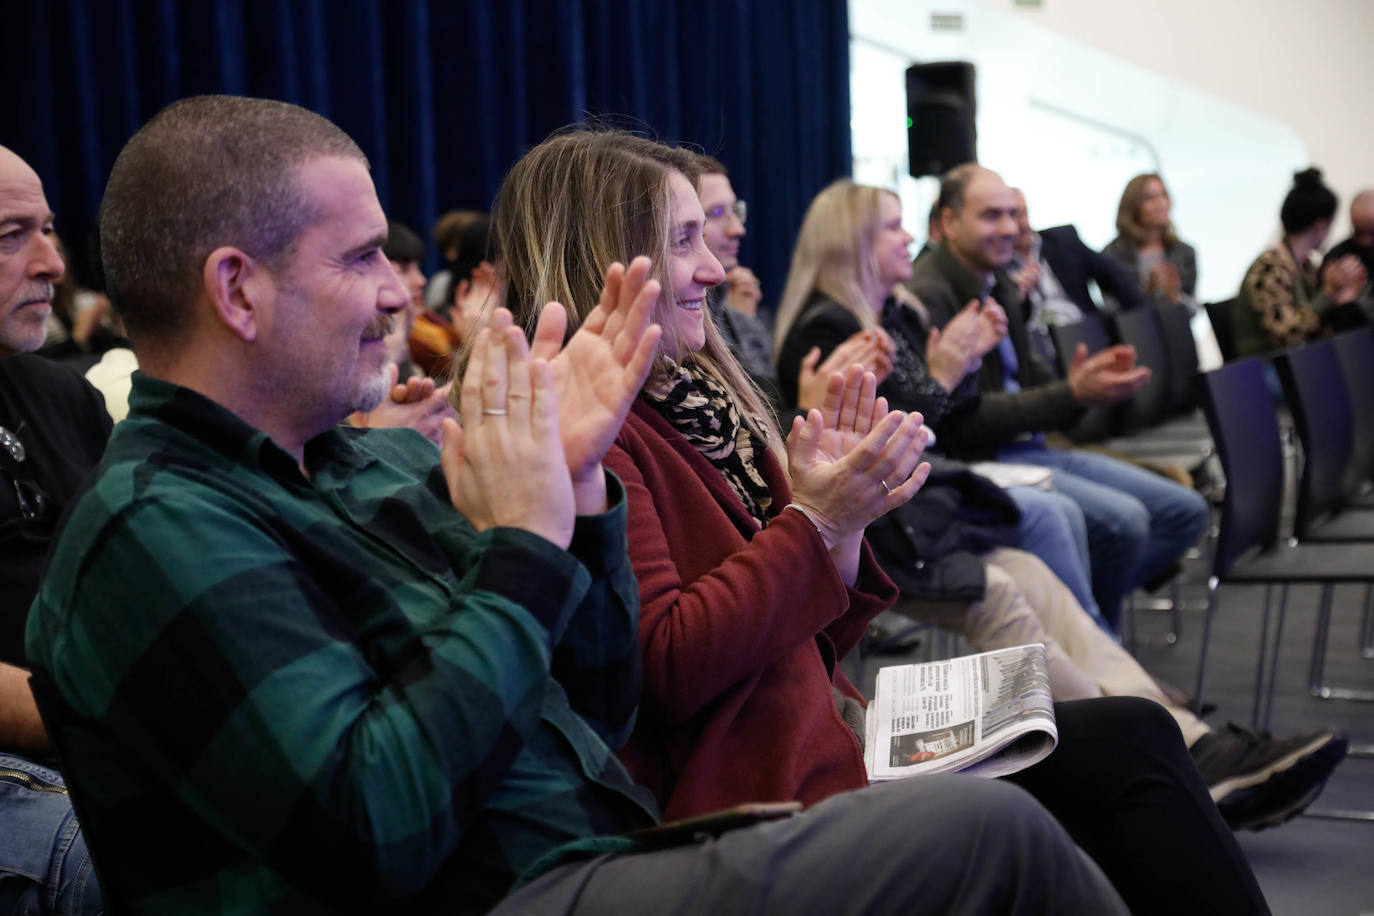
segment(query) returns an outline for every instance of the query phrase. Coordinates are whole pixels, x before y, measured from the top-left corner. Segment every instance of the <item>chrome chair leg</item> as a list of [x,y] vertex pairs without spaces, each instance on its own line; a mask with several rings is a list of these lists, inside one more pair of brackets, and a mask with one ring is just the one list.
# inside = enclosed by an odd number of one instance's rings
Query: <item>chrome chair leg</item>
[[1360,655],[1367,659],[1374,659],[1374,583],[1366,586],[1365,600],[1360,647]]
[[1172,604],[1171,613],[1172,617],[1171,624],[1171,630],[1165,637],[1165,641],[1171,645],[1176,644],[1181,637],[1183,626],[1183,606],[1180,587],[1176,576],[1170,585],[1170,595]]
[[1332,595],[1333,587],[1329,584],[1323,587],[1311,661],[1309,669],[1309,691],[1312,696],[1324,699],[1335,699],[1359,702],[1374,702],[1374,690],[1370,690],[1340,687],[1327,685],[1324,681],[1324,669],[1331,622],[1333,600]]
[[1275,625],[1274,646],[1270,664],[1268,691],[1263,718],[1263,730],[1270,731],[1271,727],[1274,697],[1276,686],[1279,657],[1286,614],[1286,606],[1288,594],[1288,583],[1284,583],[1281,588],[1276,626]]
[[1207,656],[1212,625],[1215,614],[1219,607],[1218,589],[1219,581],[1216,576],[1210,576],[1208,580],[1208,598],[1203,627],[1202,639],[1199,654],[1198,669],[1194,693],[1193,713],[1200,715],[1203,702],[1203,688]]
[[1344,820],[1367,821],[1374,821],[1374,811],[1366,811],[1351,809],[1344,809],[1310,808],[1303,812],[1303,817]]
[[[1259,638],[1259,648],[1256,667],[1251,726],[1259,730],[1261,717],[1262,699],[1265,695],[1264,686],[1268,644],[1268,634],[1270,619],[1273,587],[1272,583],[1265,586],[1265,593]],[[1276,638],[1274,648],[1276,654],[1279,644]]]
[[1134,655],[1136,651],[1136,621],[1134,592],[1126,597],[1122,607],[1122,622],[1121,630],[1124,647],[1128,652]]
[[1331,612],[1330,606],[1332,590],[1331,584],[1323,585],[1319,605],[1312,654],[1309,667],[1309,692],[1314,696],[1320,697],[1322,693],[1322,686]]

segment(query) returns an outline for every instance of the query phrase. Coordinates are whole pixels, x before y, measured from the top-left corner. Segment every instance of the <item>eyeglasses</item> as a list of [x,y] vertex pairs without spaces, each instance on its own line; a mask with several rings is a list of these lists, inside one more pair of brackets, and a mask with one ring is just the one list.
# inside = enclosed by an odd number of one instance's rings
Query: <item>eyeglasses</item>
[[721,205],[713,207],[705,211],[706,220],[711,221],[724,219],[729,213],[733,213],[743,225],[746,221],[748,209],[745,200],[736,200],[733,205]]
[[[27,476],[18,476],[7,472],[14,489],[21,519],[32,520],[44,515],[48,500],[46,495],[37,481]],[[21,420],[20,426],[13,432],[0,425],[0,449],[4,450],[16,465],[22,465],[28,455],[16,432],[24,427]]]

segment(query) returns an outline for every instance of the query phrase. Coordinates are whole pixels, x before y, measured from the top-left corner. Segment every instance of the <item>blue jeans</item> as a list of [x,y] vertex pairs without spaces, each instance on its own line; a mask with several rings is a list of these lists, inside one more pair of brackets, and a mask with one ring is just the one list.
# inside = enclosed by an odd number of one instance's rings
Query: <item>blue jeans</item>
[[1104,618],[1093,593],[1089,577],[1090,559],[1086,524],[1083,513],[1077,503],[1060,493],[1027,486],[1009,487],[1005,492],[1022,511],[1016,547],[1038,557],[1067,587],[1090,617],[1109,634],[1115,635],[1113,628]]
[[102,912],[102,894],[60,773],[24,758],[0,753],[0,916],[47,916],[51,914],[90,916]]
[[1200,494],[1153,473],[1100,454],[1035,446],[1012,446],[999,453],[1000,460],[1040,465],[1054,470],[1053,489],[1079,505],[1086,524],[1094,594],[1102,613],[1115,628],[1119,620],[1122,601],[1129,592],[1163,573],[1200,539],[1209,523],[1209,506]]

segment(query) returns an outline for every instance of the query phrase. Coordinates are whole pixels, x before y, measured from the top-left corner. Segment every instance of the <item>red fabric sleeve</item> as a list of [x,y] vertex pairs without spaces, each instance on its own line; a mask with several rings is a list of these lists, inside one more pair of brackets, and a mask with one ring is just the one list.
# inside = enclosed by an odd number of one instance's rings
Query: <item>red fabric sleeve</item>
[[[812,523],[798,511],[785,511],[747,542],[724,517],[716,518],[718,508],[703,487],[697,533],[705,548],[727,538],[739,540],[736,548],[718,566],[691,582],[684,584],[672,551],[668,531],[683,526],[682,518],[661,518],[655,498],[633,460],[621,448],[612,447],[604,463],[621,478],[627,492],[629,553],[640,591],[640,641],[644,656],[644,696],[661,710],[668,725],[683,722],[740,680],[754,675],[824,629],[849,609],[848,593]],[[667,494],[664,508],[672,515],[673,503],[683,501],[683,493]],[[678,550],[693,550],[679,538]]]

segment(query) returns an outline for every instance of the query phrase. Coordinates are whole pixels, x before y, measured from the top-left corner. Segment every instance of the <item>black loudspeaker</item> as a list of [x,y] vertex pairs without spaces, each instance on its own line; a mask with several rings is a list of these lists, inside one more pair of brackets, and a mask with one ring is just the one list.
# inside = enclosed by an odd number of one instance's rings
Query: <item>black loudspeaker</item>
[[908,108],[909,171],[912,176],[941,175],[955,166],[976,160],[976,132],[975,67],[968,62],[939,62],[913,65],[906,70],[906,85]]

